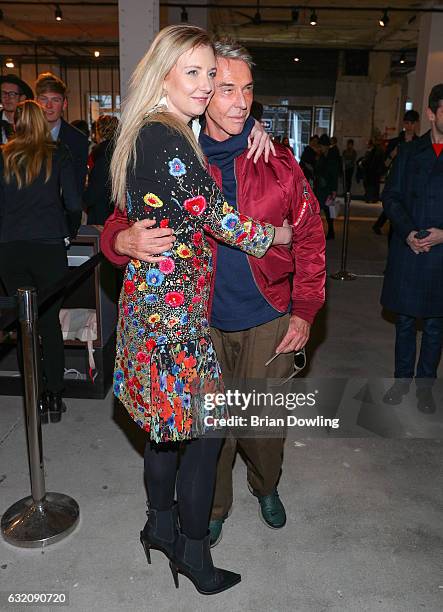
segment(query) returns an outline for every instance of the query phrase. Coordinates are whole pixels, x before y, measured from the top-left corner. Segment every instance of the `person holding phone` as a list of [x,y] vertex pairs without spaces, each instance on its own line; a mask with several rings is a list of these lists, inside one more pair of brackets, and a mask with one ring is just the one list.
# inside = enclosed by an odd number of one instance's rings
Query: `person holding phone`
[[[412,378],[416,376],[417,407],[422,412],[431,413],[436,410],[432,389],[441,355],[443,338],[443,113],[443,83],[434,86],[430,94],[427,115],[432,127],[425,135],[401,146],[383,194],[383,207],[393,226],[393,232],[381,298],[382,306],[397,314],[395,352],[395,383],[384,396],[384,402],[393,405],[399,404],[408,392]],[[422,319],[423,331],[419,359],[416,367],[416,319]]]

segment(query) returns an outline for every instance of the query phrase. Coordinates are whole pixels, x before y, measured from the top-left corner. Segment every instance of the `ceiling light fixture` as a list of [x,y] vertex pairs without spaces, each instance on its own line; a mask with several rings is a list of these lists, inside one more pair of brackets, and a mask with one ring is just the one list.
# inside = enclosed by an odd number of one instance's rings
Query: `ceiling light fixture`
[[5,65],[8,68],[14,68],[15,66],[14,61],[10,58],[6,60]]
[[399,63],[401,64],[405,64],[406,60],[405,54],[403,53],[400,58]]
[[97,59],[100,55],[100,51],[99,50],[95,50],[94,53],[94,55]]
[[57,3],[55,11],[55,20],[57,21],[61,21],[63,17],[61,9],[59,5]]
[[295,24],[298,22],[299,16],[299,10],[297,7],[293,7],[291,10],[291,19],[294,24]]
[[380,27],[385,27],[388,25],[389,21],[388,11],[389,10],[385,9],[383,14],[381,18],[379,19],[379,23]]
[[316,11],[314,10],[313,10],[310,17],[310,25],[312,26],[316,26],[318,22],[317,19]]
[[183,23],[187,23],[188,21],[188,14],[185,7],[183,6],[181,10],[181,22]]
[[300,62],[300,58],[298,57],[294,57],[294,62]]

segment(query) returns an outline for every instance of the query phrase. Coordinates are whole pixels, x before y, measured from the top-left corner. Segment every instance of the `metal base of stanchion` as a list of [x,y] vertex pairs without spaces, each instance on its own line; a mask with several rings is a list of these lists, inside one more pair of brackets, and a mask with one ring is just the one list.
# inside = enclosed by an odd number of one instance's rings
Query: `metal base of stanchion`
[[1,529],[4,539],[10,544],[21,547],[31,547],[35,548],[49,545],[61,540],[74,530],[79,520],[79,506],[73,498],[63,494],[50,492],[46,494],[41,502],[35,502],[31,496],[22,499],[11,506],[4,514],[1,521]]
[[354,280],[356,279],[356,275],[345,270],[341,270],[336,273],[329,276],[335,280],[348,281]]

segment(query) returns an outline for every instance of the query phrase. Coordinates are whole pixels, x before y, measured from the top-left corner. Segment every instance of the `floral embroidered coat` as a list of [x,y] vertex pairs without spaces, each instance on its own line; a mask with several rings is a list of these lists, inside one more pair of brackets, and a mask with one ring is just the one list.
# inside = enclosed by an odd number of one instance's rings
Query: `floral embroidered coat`
[[[128,175],[126,208],[130,223],[148,217],[157,219],[157,226],[174,228],[176,240],[171,251],[162,254],[167,258],[156,264],[133,260],[127,265],[119,304],[116,364],[114,378],[114,393],[122,402],[135,422],[149,433],[153,441],[178,441],[200,436],[206,432],[204,394],[223,392],[220,368],[210,336],[207,315],[212,263],[211,251],[205,239],[205,230],[221,241],[237,246],[247,253],[259,257],[263,256],[273,242],[274,230],[272,225],[257,222],[235,211],[226,203],[222,194],[200,163],[193,149],[184,137],[155,121],[142,129],[137,142],[137,159],[135,170]],[[225,412],[222,406],[217,414],[211,411],[211,416],[220,416]]]

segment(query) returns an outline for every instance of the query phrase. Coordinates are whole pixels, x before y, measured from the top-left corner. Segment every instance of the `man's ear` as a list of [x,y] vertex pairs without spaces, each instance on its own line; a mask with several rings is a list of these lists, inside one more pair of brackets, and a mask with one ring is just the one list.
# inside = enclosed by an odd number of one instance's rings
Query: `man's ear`
[[65,96],[63,103],[63,111],[65,111],[67,107],[68,101],[67,103],[67,99]]
[[431,123],[435,122],[436,117],[432,110],[429,108],[428,107],[426,111],[428,119]]

